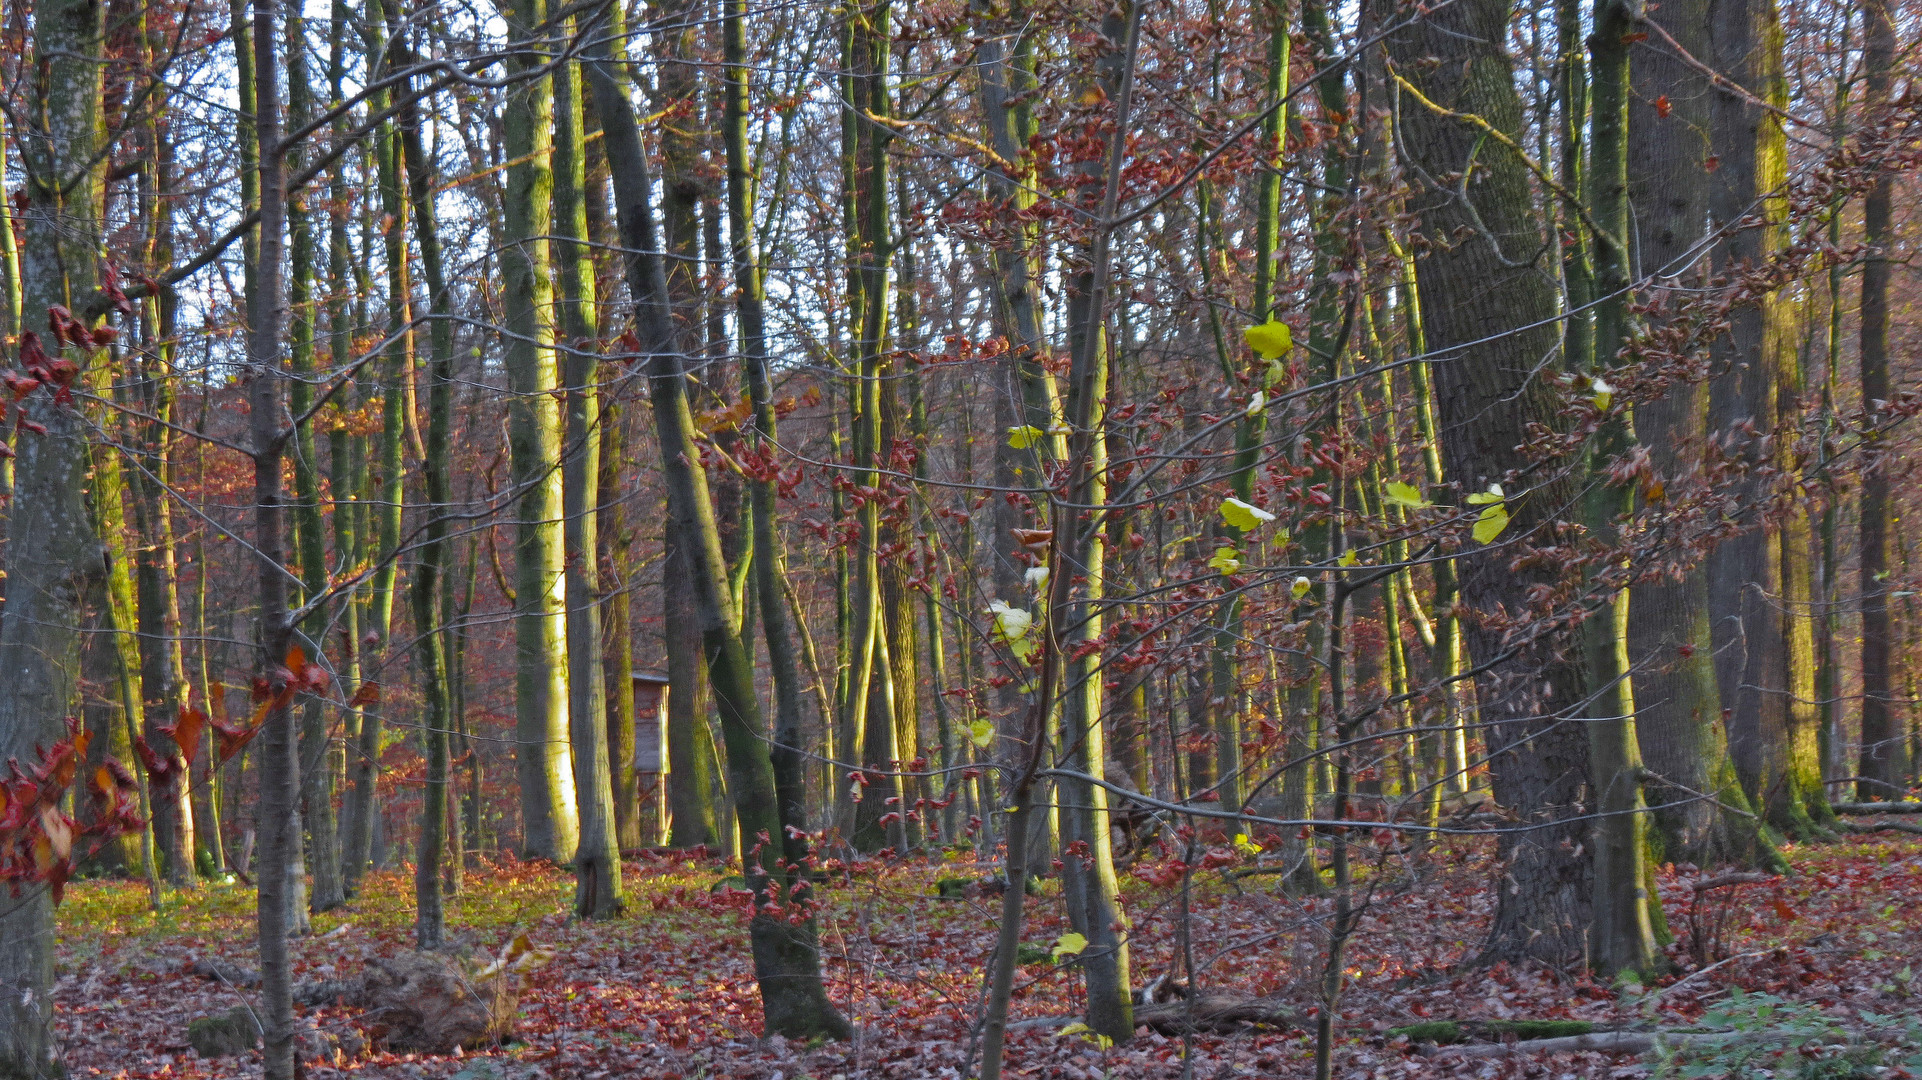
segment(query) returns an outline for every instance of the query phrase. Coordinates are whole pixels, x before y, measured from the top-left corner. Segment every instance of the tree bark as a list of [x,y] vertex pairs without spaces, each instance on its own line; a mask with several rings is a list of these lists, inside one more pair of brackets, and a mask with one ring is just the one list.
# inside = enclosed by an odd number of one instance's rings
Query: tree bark
[[[1750,806],[1730,763],[1713,660],[1707,560],[1697,557],[1664,578],[1640,581],[1631,588],[1628,635],[1629,659],[1635,670],[1637,726],[1650,778],[1644,789],[1650,803],[1653,851],[1662,860],[1713,866],[1734,862],[1763,867],[1779,866],[1779,857],[1744,813]],[[1666,49],[1646,49],[1636,52],[1629,108],[1629,185],[1640,273],[1654,297],[1675,296],[1706,278],[1707,251],[1699,246],[1707,235],[1708,151],[1699,134],[1709,124],[1708,79]],[[1707,441],[1707,383],[1683,377],[1671,383],[1665,396],[1636,405],[1634,420],[1639,440],[1672,501],[1699,480]],[[1696,57],[1707,55],[1709,0],[1676,0],[1646,14]]]
[[[428,413],[422,467],[426,517],[409,589],[424,710],[422,737],[426,767],[415,878],[417,948],[440,948],[445,936],[443,867],[453,780],[450,773],[450,738],[454,725],[444,610],[445,577],[448,560],[447,519],[452,510],[447,472],[451,465],[454,381],[454,333],[452,300],[446,279],[434,189],[439,172],[422,142],[420,111],[408,100],[397,121],[409,184],[409,198],[429,301]],[[396,42],[405,62],[413,62],[413,48],[404,42]],[[390,26],[396,35],[404,31],[399,20],[390,16]],[[404,83],[398,92],[411,98],[412,86]]]
[[[1864,467],[1861,478],[1859,587],[1862,609],[1860,660],[1862,699],[1857,776],[1886,785],[1905,785],[1909,778],[1909,741],[1903,703],[1893,696],[1893,645],[1889,602],[1892,451],[1879,431],[1869,438],[1877,456]],[[1884,172],[1875,179],[1864,200],[1864,249],[1859,315],[1859,373],[1866,425],[1873,431],[1889,422],[1885,409],[1890,401],[1889,346],[1893,177]],[[1890,98],[1895,52],[1895,35],[1888,0],[1865,0],[1864,115],[1873,123]],[[1888,788],[1865,782],[1858,787],[1858,798],[1869,799],[1885,796]]]
[[[598,560],[598,501],[602,415],[593,251],[587,242],[585,128],[579,69],[565,64],[555,72],[554,227],[564,351],[565,438],[562,463],[565,525],[569,715],[580,838],[574,861],[576,878],[575,914],[584,918],[607,918],[619,914],[624,905],[602,662],[601,591]],[[575,23],[567,19],[561,25],[564,39]]]
[[[502,267],[507,336],[503,346],[510,387],[509,423],[512,473],[519,495],[516,532],[516,747],[525,854],[562,863],[572,861],[579,841],[573,766],[569,745],[569,703],[561,453],[562,419],[553,392],[558,388],[548,236],[552,230],[552,173],[553,103],[551,79],[537,75],[509,90],[503,105],[507,181]],[[501,10],[513,38],[530,40],[546,34],[547,0],[511,0]],[[524,52],[509,61],[509,68],[527,74],[540,60],[534,52]]]
[[[1559,542],[1542,531],[1574,493],[1564,476],[1523,492],[1516,480],[1531,463],[1523,451],[1533,423],[1553,426],[1560,406],[1555,389],[1535,373],[1558,346],[1550,245],[1545,245],[1524,162],[1460,116],[1473,114],[1512,138],[1522,130],[1522,110],[1506,51],[1510,6],[1503,0],[1463,0],[1389,34],[1386,47],[1396,72],[1450,117],[1424,105],[1405,87],[1398,95],[1401,141],[1412,172],[1425,186],[1410,201],[1430,250],[1417,264],[1423,330],[1430,353],[1445,475],[1467,492],[1505,481],[1511,523],[1494,545],[1472,548],[1457,559],[1465,644],[1472,663],[1490,668],[1475,681],[1496,799],[1536,828],[1506,836],[1500,848],[1507,867],[1481,961],[1533,959],[1564,965],[1584,957],[1591,885],[1590,862],[1576,851],[1586,841],[1586,824],[1577,820],[1589,782],[1587,745],[1580,727],[1563,721],[1585,697],[1575,633],[1541,631],[1529,590],[1550,578],[1543,570],[1511,572],[1512,544]],[[1476,179],[1460,197],[1455,179],[1472,166]]]
[[258,661],[267,676],[268,707],[260,736],[259,797],[256,824],[259,837],[257,919],[262,982],[259,1016],[265,1048],[263,1070],[268,1080],[292,1080],[295,1071],[289,935],[300,930],[302,882],[298,878],[300,845],[298,755],[292,707],[296,692],[288,666],[295,630],[289,606],[282,472],[285,445],[291,434],[282,400],[280,342],[285,306],[280,290],[286,221],[279,89],[275,51],[277,6],[275,0],[255,0],[252,39],[263,46],[255,53],[255,131],[259,142],[258,172],[261,203],[255,297],[248,344],[251,453],[254,467],[254,556],[259,582],[260,655]]
[[[1743,532],[1721,543],[1709,564],[1709,601],[1715,662],[1731,757],[1745,791],[1769,825],[1793,838],[1818,837],[1831,819],[1822,788],[1813,703],[1812,639],[1804,613],[1784,614],[1796,595],[1807,598],[1807,517],[1794,508],[1778,523],[1763,519],[1774,477],[1794,476],[1784,415],[1795,406],[1796,371],[1788,301],[1768,294],[1729,313],[1730,331],[1713,349],[1717,375],[1709,385],[1709,427],[1725,458],[1742,470],[1728,484]],[[1708,180],[1710,221],[1734,231],[1716,253],[1717,274],[1732,274],[1761,263],[1780,247],[1787,145],[1779,116],[1749,99],[1750,93],[1778,106],[1786,103],[1780,25],[1773,0],[1725,0],[1711,7],[1708,30],[1716,52],[1712,64],[1742,90],[1719,84],[1710,95],[1710,140],[1720,162]]]
[[[7,671],[8,690],[0,696],[0,755],[32,760],[36,748],[62,737],[62,718],[77,711],[82,582],[100,560],[85,501],[88,448],[84,421],[76,407],[54,401],[54,387],[43,387],[15,404],[48,429],[44,435],[25,433],[17,441],[12,505],[7,524],[5,602],[0,608],[0,670]],[[55,0],[35,8],[32,93],[42,105],[22,144],[28,196],[21,267],[23,308],[37,323],[54,303],[76,308],[95,289],[104,173],[101,89],[104,5],[93,0]],[[0,910],[0,1074],[36,1080],[64,1076],[51,1028],[54,930],[51,899],[42,888],[32,888]]]

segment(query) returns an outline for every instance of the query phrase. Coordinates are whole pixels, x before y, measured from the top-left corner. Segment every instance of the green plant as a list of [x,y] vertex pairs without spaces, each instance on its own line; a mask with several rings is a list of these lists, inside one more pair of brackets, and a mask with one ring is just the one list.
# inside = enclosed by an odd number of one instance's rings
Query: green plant
[[1885,1056],[1882,1047],[1862,1042],[1820,1009],[1785,1001],[1771,994],[1747,993],[1735,988],[1726,1003],[1705,1013],[1701,1025],[1730,1033],[1729,1039],[1670,1044],[1657,1040],[1657,1076],[1691,1080],[1708,1077],[1726,1077],[1730,1080],[1759,1080],[1793,1075],[1799,1080],[1873,1080]]

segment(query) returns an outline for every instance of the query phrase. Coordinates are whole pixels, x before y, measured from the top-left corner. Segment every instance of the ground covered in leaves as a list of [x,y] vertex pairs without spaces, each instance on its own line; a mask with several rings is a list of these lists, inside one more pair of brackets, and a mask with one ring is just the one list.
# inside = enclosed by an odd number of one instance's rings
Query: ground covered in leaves
[[[447,918],[455,940],[479,956],[522,932],[557,956],[529,978],[517,1040],[490,1052],[434,1058],[371,1049],[307,1071],[317,1077],[495,1080],[628,1076],[770,1080],[949,1077],[971,1074],[972,1040],[998,901],[934,896],[939,878],[989,876],[966,852],[870,868],[820,896],[830,993],[859,1028],[853,1042],[813,1047],[759,1036],[759,1002],[746,949],[742,899],[713,889],[730,872],[719,860],[663,859],[628,863],[629,918],[594,925],[569,922],[572,877],[548,865],[506,863],[471,871]],[[1892,1046],[1829,1055],[1751,1053],[1737,1074],[1827,1080],[1907,1075],[1915,1051],[1887,1032],[1916,1022],[1922,998],[1912,997],[1911,962],[1922,957],[1922,841],[1867,838],[1791,850],[1794,875],[1696,890],[1704,874],[1667,867],[1661,881],[1678,972],[1648,989],[1603,986],[1538,970],[1466,968],[1492,907],[1490,854],[1469,844],[1383,859],[1371,881],[1369,914],[1350,951],[1335,1075],[1344,1079],[1429,1076],[1608,1077],[1729,1074],[1729,1061],[1648,1063],[1597,1054],[1462,1056],[1428,1053],[1389,1029],[1428,1020],[1578,1019],[1634,1026],[1742,1022],[1879,1032]],[[259,1075],[259,1053],[202,1061],[187,1045],[188,1022],[252,1002],[252,993],[193,975],[196,960],[255,968],[252,889],[206,884],[151,912],[142,883],[94,881],[73,884],[59,912],[58,1034],[73,1077],[225,1077]],[[1104,1048],[1043,1019],[1075,1012],[1080,980],[1071,965],[1024,964],[1016,996],[1007,1073],[1037,1078],[1182,1077],[1187,1054],[1198,1077],[1312,1076],[1312,983],[1323,944],[1316,929],[1330,901],[1287,895],[1278,875],[1228,879],[1214,869],[1193,877],[1189,939],[1204,990],[1274,997],[1301,1019],[1293,1025],[1184,1039],[1144,1031],[1129,1044]],[[411,945],[411,869],[373,875],[350,907],[315,917],[313,934],[295,943],[296,979],[341,978]],[[1126,881],[1136,986],[1178,969],[1180,906],[1162,866],[1144,863]],[[1039,955],[1066,931],[1057,884],[1044,883],[1023,933]],[[350,1031],[356,1017],[340,1008],[302,1010],[321,1029]]]

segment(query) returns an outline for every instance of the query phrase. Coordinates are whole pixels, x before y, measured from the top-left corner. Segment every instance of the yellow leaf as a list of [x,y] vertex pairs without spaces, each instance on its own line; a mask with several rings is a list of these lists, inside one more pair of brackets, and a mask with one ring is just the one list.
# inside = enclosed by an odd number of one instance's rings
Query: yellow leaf
[[1252,531],[1264,523],[1275,521],[1275,515],[1237,498],[1230,497],[1224,500],[1220,508],[1221,515],[1227,523],[1244,532]]
[[1267,363],[1263,380],[1264,386],[1269,389],[1273,389],[1285,380],[1287,376],[1287,367],[1277,360],[1271,360]]
[[1092,1029],[1085,1023],[1077,1022],[1068,1025],[1060,1029],[1057,1033],[1058,1037],[1063,1037],[1092,1032]]
[[1085,949],[1088,943],[1084,935],[1072,931],[1059,937],[1051,952],[1052,957],[1058,961],[1064,955],[1077,955]]
[[1420,490],[1409,484],[1398,481],[1391,481],[1384,486],[1383,497],[1387,502],[1411,509],[1423,509],[1432,505],[1422,494]]
[[993,742],[995,734],[993,724],[985,719],[978,719],[971,724],[969,729],[971,741],[977,748],[986,748]]
[[1046,432],[1032,424],[1009,428],[1008,446],[1015,449],[1028,449],[1046,436]]
[[1338,565],[1344,567],[1352,567],[1358,565],[1359,561],[1357,552],[1351,549],[1343,553],[1338,560]]
[[1313,586],[1311,580],[1305,576],[1297,576],[1291,586],[1291,594],[1298,600],[1308,595]]
[[1292,347],[1292,331],[1288,325],[1277,320],[1271,319],[1265,323],[1244,329],[1245,342],[1265,359],[1275,361]]
[[1239,556],[1239,552],[1233,546],[1220,546],[1216,550],[1213,557],[1209,560],[1208,565],[1224,575],[1236,573],[1242,565]]
[[1503,532],[1509,523],[1509,516],[1504,504],[1497,503],[1483,510],[1473,527],[1472,533],[1475,540],[1483,544],[1490,543]]
[[1033,615],[1025,609],[1012,607],[1001,600],[996,600],[991,603],[990,611],[995,617],[997,631],[1004,640],[1012,642],[1024,639],[1032,627]]
[[1466,501],[1472,505],[1481,505],[1502,502],[1505,498],[1505,492],[1499,482],[1491,485],[1485,492],[1470,494]]
[[1234,842],[1235,847],[1245,855],[1250,856],[1257,855],[1264,850],[1263,846],[1252,841],[1246,833],[1237,833]]

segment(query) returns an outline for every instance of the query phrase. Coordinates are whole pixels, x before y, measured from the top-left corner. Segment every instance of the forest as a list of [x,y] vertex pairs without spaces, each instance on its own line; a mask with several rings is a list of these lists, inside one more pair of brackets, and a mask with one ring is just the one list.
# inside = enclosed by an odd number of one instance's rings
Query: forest
[[1921,5],[1909,0],[294,0],[10,0],[0,36],[0,880],[0,1077],[598,1078],[1701,1077],[1881,1080],[1921,1074],[1922,540],[1909,534],[1922,407]]

